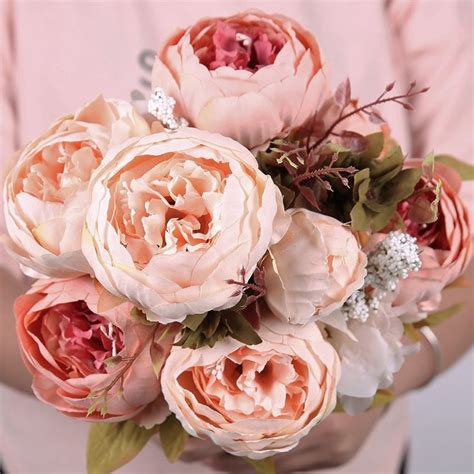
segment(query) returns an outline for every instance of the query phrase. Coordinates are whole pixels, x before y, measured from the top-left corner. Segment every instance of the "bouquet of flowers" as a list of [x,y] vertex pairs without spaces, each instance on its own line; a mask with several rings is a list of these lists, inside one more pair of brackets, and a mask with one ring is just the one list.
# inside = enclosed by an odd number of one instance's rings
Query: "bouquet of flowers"
[[[24,361],[33,376],[34,395],[66,415],[91,422],[88,456],[89,473],[111,472],[130,460],[157,432],[169,460],[177,459],[189,436],[209,439],[232,455],[246,457],[260,472],[272,472],[271,455],[289,451],[334,409],[354,414],[390,400],[393,377],[409,354],[417,349],[417,329],[437,322],[455,312],[458,306],[439,312],[441,289],[459,282],[471,256],[471,231],[467,209],[458,196],[461,178],[472,179],[474,169],[450,156],[429,155],[422,160],[405,157],[378,109],[381,104],[394,103],[411,110],[411,97],[427,91],[413,82],[400,94],[391,83],[370,104],[362,105],[352,99],[349,79],[333,91],[317,40],[291,19],[250,10],[227,18],[204,19],[171,37],[156,56],[151,97],[130,103],[100,96],[58,121],[20,151],[4,185],[5,216],[9,237],[7,247],[26,275],[37,279],[29,291],[15,302],[17,333]],[[414,343],[402,344],[404,334],[410,334]]]

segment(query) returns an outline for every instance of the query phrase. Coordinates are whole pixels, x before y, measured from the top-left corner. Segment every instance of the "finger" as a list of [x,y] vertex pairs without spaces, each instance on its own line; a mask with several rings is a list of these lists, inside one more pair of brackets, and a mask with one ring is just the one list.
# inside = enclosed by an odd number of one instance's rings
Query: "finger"
[[205,458],[202,462],[203,464],[209,467],[214,471],[224,473],[228,473],[251,474],[255,474],[254,468],[246,461],[240,457],[233,456],[227,453],[223,453],[217,456]]
[[221,455],[223,452],[222,448],[216,445],[209,440],[192,437],[190,437],[187,442],[184,450],[180,457],[182,461],[190,463],[197,462],[209,457],[213,457]]

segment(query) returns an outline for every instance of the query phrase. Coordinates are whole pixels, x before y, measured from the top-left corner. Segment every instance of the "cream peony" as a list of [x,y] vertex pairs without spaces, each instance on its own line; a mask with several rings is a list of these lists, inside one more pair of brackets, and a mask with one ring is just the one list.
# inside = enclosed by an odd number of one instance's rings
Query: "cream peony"
[[156,58],[152,78],[153,87],[160,87],[177,101],[176,112],[187,119],[190,124],[198,128],[220,133],[233,138],[249,148],[264,147],[269,140],[280,134],[302,125],[322,106],[330,95],[329,82],[324,72],[319,47],[313,36],[294,21],[281,15],[268,15],[262,12],[252,10],[224,18],[205,18],[188,29],[180,31],[169,39]]
[[231,306],[238,303],[240,286],[228,281],[241,279],[241,270],[245,269],[245,279],[249,278],[270,244],[278,240],[286,231],[288,220],[283,210],[281,194],[270,178],[259,171],[253,155],[237,142],[219,135],[193,129],[183,129],[175,133],[160,133],[129,141],[109,154],[92,179],[92,198],[83,239],[83,251],[97,278],[113,294],[127,298],[146,311],[148,319],[165,323],[182,320],[188,315]]
[[221,340],[212,348],[205,347],[195,350],[173,347],[163,369],[161,380],[163,393],[171,411],[175,413],[185,430],[194,436],[211,438],[213,442],[234,455],[259,459],[291,450],[311,428],[332,412],[336,402],[336,386],[340,372],[338,356],[331,345],[324,340],[316,324],[312,323],[303,328],[287,325],[268,315],[262,321],[258,332],[264,342],[253,346],[247,346],[232,339]]
[[360,249],[357,241],[350,229],[334,218],[303,209],[293,209],[287,212],[291,217],[291,224],[283,239],[271,247],[264,263],[266,293],[265,298],[270,308],[278,318],[291,324],[304,324],[328,315],[341,306],[352,293],[363,285],[366,272],[366,256]]
[[18,161],[6,178],[4,189],[4,205],[6,224],[9,235],[7,246],[30,276],[68,277],[87,272],[88,266],[80,250],[82,229],[88,201],[87,186],[92,173],[99,164],[110,146],[123,141],[132,136],[141,136],[149,133],[149,128],[145,120],[126,102],[99,96],[74,114],[60,119],[38,138],[25,147],[19,155]]

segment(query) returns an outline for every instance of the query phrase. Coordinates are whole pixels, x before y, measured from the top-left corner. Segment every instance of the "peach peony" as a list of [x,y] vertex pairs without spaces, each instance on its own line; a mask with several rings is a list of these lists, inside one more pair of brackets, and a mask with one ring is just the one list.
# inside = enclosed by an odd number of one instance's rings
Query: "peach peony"
[[94,175],[92,182],[92,202],[87,216],[83,242],[83,251],[99,281],[113,294],[127,298],[146,311],[148,319],[165,323],[182,320],[188,315],[235,305],[239,299],[239,285],[230,284],[229,280],[240,280],[241,270],[245,269],[245,278],[249,278],[270,244],[279,239],[286,230],[288,220],[283,210],[281,194],[269,176],[260,172],[252,154],[237,142],[219,135],[193,129],[182,129],[174,133],[160,133],[130,141],[113,151]]
[[[472,255],[472,229],[468,210],[458,195],[462,183],[457,173],[444,165],[436,164],[434,178],[442,181],[442,187],[438,211],[440,217],[435,223],[418,225],[414,220],[412,212],[417,208],[414,202],[402,203],[399,210],[407,228],[407,232],[417,238],[422,262],[422,267],[420,271],[410,274],[408,278],[400,282],[398,294],[394,304],[414,313],[432,311],[437,309],[441,301],[441,290],[459,277],[466,270]],[[407,160],[407,166],[421,166],[422,160]]]
[[[18,298],[15,304],[19,345],[26,365],[33,376],[33,391],[39,399],[71,417],[102,420],[101,407],[107,406],[105,419],[115,421],[130,418],[147,409],[147,405],[156,400],[160,394],[159,370],[168,354],[177,328],[143,324],[129,317],[133,304],[115,301],[95,282],[86,276],[74,279],[62,280],[39,280],[28,293]],[[114,356],[118,359],[112,367],[106,360]],[[140,422],[148,425],[148,420],[142,416]],[[107,392],[107,398],[99,397]],[[156,419],[156,409],[152,416]],[[101,304],[107,309],[100,309]],[[87,414],[90,408],[93,413]]]
[[268,15],[259,11],[251,10],[225,18],[206,18],[187,29],[179,32],[170,38],[156,58],[152,78],[153,88],[160,87],[177,101],[176,113],[186,118],[190,124],[198,128],[220,133],[233,138],[249,148],[265,147],[269,140],[303,124],[325,101],[330,94],[328,80],[324,72],[319,47],[313,36],[294,21],[281,15]]
[[360,249],[356,239],[348,227],[333,218],[304,209],[293,209],[287,212],[291,217],[292,221],[287,233],[278,243],[271,247],[264,263],[266,293],[265,298],[268,305],[278,318],[291,324],[304,324],[328,315],[342,306],[348,297],[363,285],[366,272],[366,256]]
[[4,188],[5,216],[9,236],[8,247],[30,276],[69,277],[88,272],[88,267],[80,250],[81,237],[85,211],[88,202],[87,185],[93,170],[98,166],[109,147],[130,137],[149,134],[149,128],[144,119],[126,102],[99,96],[74,114],[60,119],[38,138],[25,147],[19,155],[18,160],[6,179]]
[[226,339],[219,342],[212,348],[205,347],[195,350],[174,347],[164,366],[161,379],[163,394],[171,411],[175,413],[185,429],[193,436],[207,437],[233,455],[259,459],[291,450],[311,428],[332,412],[336,402],[336,386],[340,372],[339,358],[331,345],[324,340],[316,324],[312,323],[303,328],[284,324],[268,315],[262,321],[258,332],[264,342],[253,346],[246,346],[232,339]]

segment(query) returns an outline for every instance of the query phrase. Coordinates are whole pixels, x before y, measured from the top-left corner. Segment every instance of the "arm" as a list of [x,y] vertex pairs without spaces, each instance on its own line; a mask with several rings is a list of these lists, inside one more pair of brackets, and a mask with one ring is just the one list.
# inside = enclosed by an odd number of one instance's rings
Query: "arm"
[[[15,319],[12,311],[14,299],[26,289],[28,285],[27,279],[23,277],[15,261],[7,255],[2,244],[0,242],[0,299],[2,306],[2,311],[0,315],[0,382],[27,391],[31,383],[31,377],[22,363],[16,343],[15,324]],[[2,183],[10,162],[13,151],[17,148],[15,102],[14,47],[13,12],[13,2],[1,1],[0,6],[0,144],[0,182]],[[5,234],[5,227],[2,207],[0,214],[0,235]]]

